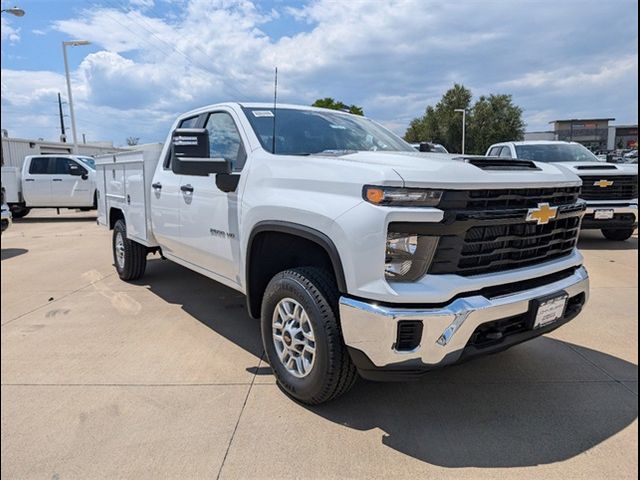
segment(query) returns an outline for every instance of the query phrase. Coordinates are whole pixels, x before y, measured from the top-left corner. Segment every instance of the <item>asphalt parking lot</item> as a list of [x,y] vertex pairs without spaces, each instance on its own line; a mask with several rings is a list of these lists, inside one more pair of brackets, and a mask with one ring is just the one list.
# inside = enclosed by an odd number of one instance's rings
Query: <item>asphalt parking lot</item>
[[351,392],[330,404],[311,408],[298,404],[281,393],[263,359],[258,323],[247,316],[242,295],[168,261],[150,259],[145,278],[133,284],[120,282],[111,263],[110,232],[96,225],[91,213],[62,213],[43,210],[15,223],[2,237],[1,288],[2,478],[382,478],[637,478],[638,339],[637,236],[623,244],[606,241],[597,233],[584,233],[580,245],[592,278],[592,298],[582,316],[555,332],[500,354],[431,373],[419,382],[383,384],[359,381]]

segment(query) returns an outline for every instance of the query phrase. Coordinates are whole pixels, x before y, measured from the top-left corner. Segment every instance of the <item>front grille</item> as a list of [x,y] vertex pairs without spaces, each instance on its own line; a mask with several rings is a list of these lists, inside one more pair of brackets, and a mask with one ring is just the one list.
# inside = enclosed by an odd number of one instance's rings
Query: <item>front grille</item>
[[541,203],[548,203],[553,206],[573,204],[577,201],[580,195],[580,187],[565,187],[560,188],[491,189],[485,190],[455,191],[445,191],[438,207],[444,210],[503,210],[523,208],[535,208]]
[[[624,176],[610,176],[603,175],[599,176],[580,176],[583,182],[581,198],[585,200],[629,200],[638,198],[638,175],[632,176],[633,175]],[[603,180],[613,182],[611,186],[602,187],[594,184]]]
[[473,226],[461,235],[442,236],[428,273],[437,274],[453,273],[465,276],[515,269],[540,263],[570,254],[576,245],[580,227],[581,217],[576,215],[551,221],[545,225],[521,222],[515,223]]

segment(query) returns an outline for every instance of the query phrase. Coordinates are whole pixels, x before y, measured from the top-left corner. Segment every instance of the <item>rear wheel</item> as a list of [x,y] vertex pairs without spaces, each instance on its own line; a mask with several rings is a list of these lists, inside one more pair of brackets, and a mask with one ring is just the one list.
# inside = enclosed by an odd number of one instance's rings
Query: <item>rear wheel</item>
[[123,280],[129,281],[138,279],[143,275],[146,268],[146,263],[147,251],[146,247],[134,241],[127,238],[126,231],[126,223],[122,220],[118,220],[114,226],[112,243],[114,263],[119,276]]
[[338,292],[333,278],[327,271],[315,268],[297,268],[278,273],[267,286],[262,303],[261,324],[263,343],[267,358],[281,387],[291,396],[306,404],[319,404],[338,397],[350,389],[358,376],[344,344],[338,318]]
[[9,206],[12,214],[12,218],[17,219],[25,217],[30,211],[31,209],[26,207],[26,206],[18,204],[13,204]]
[[601,231],[605,238],[609,240],[616,241],[624,241],[628,239],[632,236],[634,232],[633,227],[628,229],[602,229]]

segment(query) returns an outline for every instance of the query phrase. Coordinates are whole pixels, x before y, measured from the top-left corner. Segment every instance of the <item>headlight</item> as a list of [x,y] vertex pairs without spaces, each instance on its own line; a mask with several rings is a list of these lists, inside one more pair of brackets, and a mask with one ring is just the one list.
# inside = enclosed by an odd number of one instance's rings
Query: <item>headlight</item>
[[443,192],[440,190],[409,188],[391,187],[365,186],[363,189],[363,198],[367,201],[376,205],[391,206],[437,206],[441,199]]
[[417,280],[426,274],[435,253],[436,247],[438,243],[439,237],[393,232],[390,231],[387,236],[386,252],[385,259],[385,279],[392,281],[399,281],[408,282]]

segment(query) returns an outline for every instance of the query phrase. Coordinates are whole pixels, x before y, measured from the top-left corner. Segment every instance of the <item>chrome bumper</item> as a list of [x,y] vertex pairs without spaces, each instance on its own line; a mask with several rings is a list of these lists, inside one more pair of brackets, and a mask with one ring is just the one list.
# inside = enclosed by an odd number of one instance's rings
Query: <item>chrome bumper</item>
[[[457,352],[461,354],[477,327],[485,323],[527,313],[530,309],[532,300],[563,291],[571,297],[584,293],[587,301],[589,290],[589,280],[587,270],[581,266],[571,276],[550,284],[508,295],[489,299],[480,295],[457,299],[445,307],[429,309],[407,309],[399,307],[387,307],[345,297],[340,298],[340,314],[342,331],[346,345],[359,350],[364,353],[375,367],[384,367],[416,360],[427,366],[436,366],[442,363],[447,363]],[[394,349],[397,333],[397,323],[402,320],[423,320],[423,329],[420,345],[412,351],[398,351]]]
[[614,214],[631,214],[635,215],[635,221],[637,224],[638,218],[638,207],[637,203],[633,204],[619,204],[611,203],[593,204],[589,203],[586,210],[585,214],[593,214],[597,210],[614,210]]

